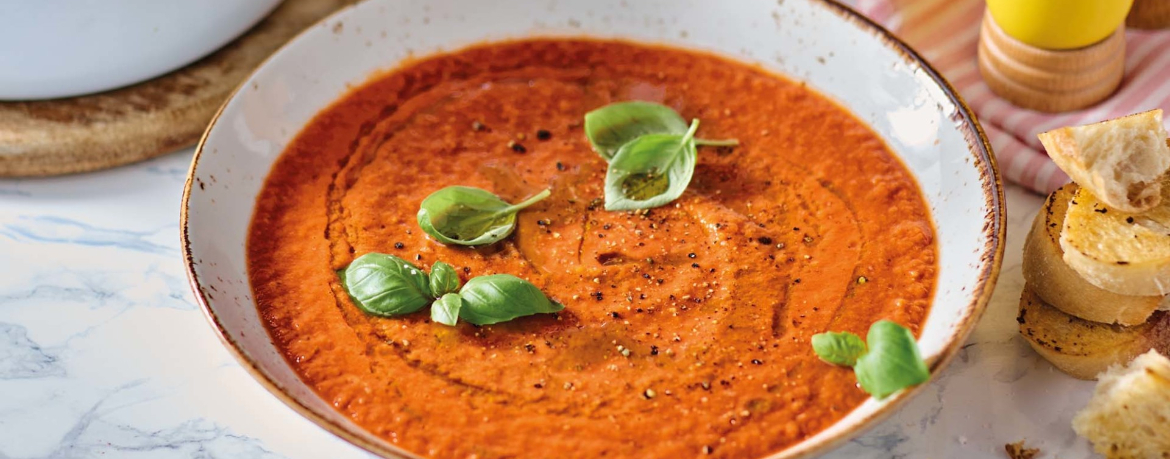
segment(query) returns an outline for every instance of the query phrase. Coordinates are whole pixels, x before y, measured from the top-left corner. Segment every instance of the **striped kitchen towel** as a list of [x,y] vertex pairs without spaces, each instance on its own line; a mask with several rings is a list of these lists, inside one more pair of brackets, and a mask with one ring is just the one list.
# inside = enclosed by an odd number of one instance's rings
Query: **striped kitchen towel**
[[1004,179],[1044,194],[1068,182],[1068,178],[1047,156],[1037,137],[1038,133],[1064,126],[1081,125],[1156,108],[1170,111],[1170,30],[1154,31],[1131,30],[1127,32],[1126,74],[1118,91],[1108,99],[1090,108],[1058,114],[1050,114],[1019,108],[993,94],[982,80],[976,64],[980,24],[985,8],[984,0],[857,0],[859,11],[885,26],[913,47],[950,81],[978,117],[994,149]]

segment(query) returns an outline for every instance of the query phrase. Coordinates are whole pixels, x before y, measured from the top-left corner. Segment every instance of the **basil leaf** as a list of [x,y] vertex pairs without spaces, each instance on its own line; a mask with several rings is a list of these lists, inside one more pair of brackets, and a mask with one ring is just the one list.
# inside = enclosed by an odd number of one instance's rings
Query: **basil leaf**
[[549,300],[538,287],[525,280],[509,274],[497,274],[476,277],[469,280],[459,292],[464,302],[458,316],[468,322],[478,325],[494,324],[533,314],[557,312],[563,309],[563,305]]
[[819,358],[831,364],[850,367],[854,366],[860,356],[866,353],[866,345],[858,335],[847,332],[827,332],[812,336],[811,343],[814,351]]
[[463,301],[460,295],[456,293],[447,293],[433,303],[431,307],[431,317],[432,321],[450,326],[455,326],[457,322],[460,311],[463,305]]
[[884,320],[873,323],[867,335],[868,352],[858,358],[854,370],[861,388],[879,400],[902,389],[926,382],[930,376],[928,369],[920,354],[917,344],[911,332],[906,328],[892,321]]
[[610,161],[622,146],[642,136],[649,134],[684,134],[688,128],[685,120],[671,108],[661,104],[641,101],[630,101],[611,104],[586,113],[584,120],[585,133],[594,150],[606,160]]
[[430,236],[442,243],[471,246],[495,243],[507,237],[515,228],[516,213],[521,210],[548,197],[552,193],[547,189],[515,205],[508,203],[490,192],[477,188],[461,186],[451,186],[436,191],[422,201],[417,217],[420,227]]
[[411,313],[422,309],[434,299],[429,287],[428,275],[408,262],[396,256],[378,253],[368,253],[353,261],[344,271],[341,276],[343,286],[359,308],[370,314],[381,316],[393,316]]
[[696,148],[693,136],[698,124],[696,119],[684,135],[666,134],[652,134],[643,136],[621,147],[608,168],[605,181],[605,209],[610,211],[654,208],[667,204],[678,198],[685,190],[692,178],[696,162]]
[[459,276],[451,265],[437,260],[432,266],[429,276],[429,284],[432,294],[437,297],[458,291],[460,284]]

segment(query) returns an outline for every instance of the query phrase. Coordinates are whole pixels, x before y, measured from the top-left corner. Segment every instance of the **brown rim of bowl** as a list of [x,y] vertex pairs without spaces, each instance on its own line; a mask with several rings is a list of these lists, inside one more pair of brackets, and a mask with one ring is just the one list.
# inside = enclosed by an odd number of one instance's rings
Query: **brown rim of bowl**
[[[926,71],[934,82],[939,85],[959,110],[954,116],[971,127],[977,139],[965,138],[975,157],[981,178],[981,187],[989,212],[984,217],[983,234],[987,239],[981,258],[982,264],[981,279],[973,300],[955,326],[954,332],[939,354],[928,357],[931,374],[936,375],[951,361],[971,333],[986,309],[999,276],[1004,250],[1006,209],[1001,178],[992,148],[980,124],[969,107],[950,83],[912,48],[884,27],[836,0],[809,0],[823,5],[827,10],[860,27],[901,55],[905,61]],[[417,458],[415,454],[392,445],[372,442],[313,411],[292,396],[254,363],[229,336],[208,304],[196,273],[188,232],[188,207],[196,169],[206,141],[227,105],[261,68],[288,46],[315,28],[354,8],[358,4],[350,4],[308,26],[260,63],[232,92],[215,113],[196,146],[183,191],[180,213],[180,242],[188,279],[198,305],[220,340],[239,363],[265,389],[290,408],[332,434],[366,451],[385,458]],[[825,453],[871,428],[894,412],[929,384],[921,384],[892,396],[874,413],[859,421],[854,427],[815,444],[803,446],[803,441],[763,459],[802,459]]]

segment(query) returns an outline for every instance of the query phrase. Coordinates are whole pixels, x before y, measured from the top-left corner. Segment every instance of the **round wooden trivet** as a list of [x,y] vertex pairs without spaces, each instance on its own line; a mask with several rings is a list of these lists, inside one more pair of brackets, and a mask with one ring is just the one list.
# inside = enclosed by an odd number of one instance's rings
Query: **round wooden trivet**
[[1145,29],[1153,29],[1170,28],[1170,0],[1135,0],[1127,18],[1127,25],[1131,27]]
[[1046,50],[1028,45],[1009,36],[986,13],[982,26],[978,49],[978,67],[985,82],[994,93],[1020,107],[1047,112],[1064,112],[1092,106],[1110,96],[1120,84],[1124,76],[1125,54],[1124,30],[1120,29],[1102,42],[1083,48],[1071,50]]
[[288,0],[246,33],[221,49],[188,66],[166,75],[132,86],[93,95],[45,101],[0,102],[0,176],[44,176],[98,170],[154,157],[195,143],[218,108],[239,83],[270,54],[300,31],[332,12],[352,2],[352,0]]

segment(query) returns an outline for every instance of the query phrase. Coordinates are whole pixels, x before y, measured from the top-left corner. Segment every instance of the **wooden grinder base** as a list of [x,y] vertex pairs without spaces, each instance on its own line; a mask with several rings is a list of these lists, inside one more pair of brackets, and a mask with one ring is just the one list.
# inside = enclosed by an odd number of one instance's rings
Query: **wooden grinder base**
[[1008,35],[995,23],[990,14],[985,14],[981,28],[978,52],[979,68],[985,82],[994,93],[1020,107],[1046,112],[1063,112],[1089,107],[1105,99],[1117,89],[1124,75],[1125,59],[1125,44],[1124,27],[1102,41],[1087,47],[1071,50],[1046,50],[1026,44]]

